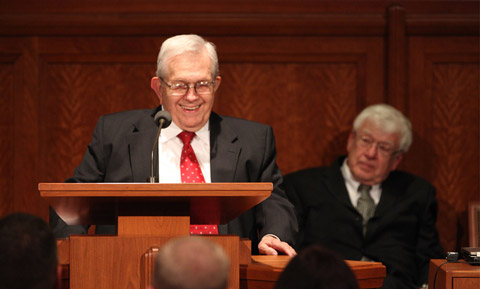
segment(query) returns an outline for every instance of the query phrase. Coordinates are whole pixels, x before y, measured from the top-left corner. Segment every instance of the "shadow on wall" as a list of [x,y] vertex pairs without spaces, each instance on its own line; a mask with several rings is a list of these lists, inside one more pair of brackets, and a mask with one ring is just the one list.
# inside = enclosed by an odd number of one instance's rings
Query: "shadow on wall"
[[351,129],[347,129],[341,131],[335,135],[333,139],[327,144],[326,149],[322,154],[321,163],[322,166],[329,166],[339,157],[347,154],[346,148],[349,135]]

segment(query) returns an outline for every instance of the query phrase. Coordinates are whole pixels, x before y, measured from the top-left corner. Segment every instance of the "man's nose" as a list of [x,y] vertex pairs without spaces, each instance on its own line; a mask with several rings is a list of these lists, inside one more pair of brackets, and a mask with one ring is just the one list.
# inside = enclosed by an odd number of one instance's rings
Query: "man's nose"
[[372,143],[367,149],[366,151],[366,155],[370,158],[372,158],[376,157],[378,152],[377,148],[377,144],[376,143]]
[[187,99],[189,101],[193,101],[197,99],[198,97],[198,96],[195,90],[194,86],[190,86],[188,90],[186,96],[185,94],[185,99]]

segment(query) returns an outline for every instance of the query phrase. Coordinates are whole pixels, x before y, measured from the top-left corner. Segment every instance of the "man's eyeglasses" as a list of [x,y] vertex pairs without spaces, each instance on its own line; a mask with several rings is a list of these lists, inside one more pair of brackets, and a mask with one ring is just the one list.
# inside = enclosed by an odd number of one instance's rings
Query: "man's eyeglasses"
[[376,148],[383,156],[388,157],[392,156],[393,155],[398,152],[391,143],[375,141],[371,136],[367,135],[356,135],[356,139],[357,143],[360,147],[369,148],[371,148],[375,143]]
[[190,88],[194,88],[195,93],[198,95],[210,95],[213,91],[213,87],[215,83],[215,79],[214,81],[199,81],[192,85],[189,84],[184,82],[178,82],[170,84],[166,82],[163,78],[160,78],[163,83],[171,90],[171,94],[174,96],[183,96],[187,95]]

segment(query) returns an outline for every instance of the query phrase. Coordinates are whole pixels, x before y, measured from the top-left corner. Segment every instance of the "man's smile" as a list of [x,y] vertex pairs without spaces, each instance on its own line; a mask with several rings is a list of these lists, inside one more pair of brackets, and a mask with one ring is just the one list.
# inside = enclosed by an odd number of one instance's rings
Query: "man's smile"
[[192,111],[194,111],[200,108],[200,105],[195,106],[193,107],[189,107],[180,105],[183,110]]

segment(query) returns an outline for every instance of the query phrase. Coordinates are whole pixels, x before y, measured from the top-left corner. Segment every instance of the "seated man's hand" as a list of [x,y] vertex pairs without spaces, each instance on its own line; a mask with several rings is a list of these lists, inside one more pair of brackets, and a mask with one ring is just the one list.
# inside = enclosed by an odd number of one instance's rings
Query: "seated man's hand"
[[281,252],[289,256],[295,256],[296,252],[288,243],[280,241],[279,239],[271,235],[265,235],[260,242],[258,246],[259,251],[261,254],[270,255],[278,255],[280,251]]

